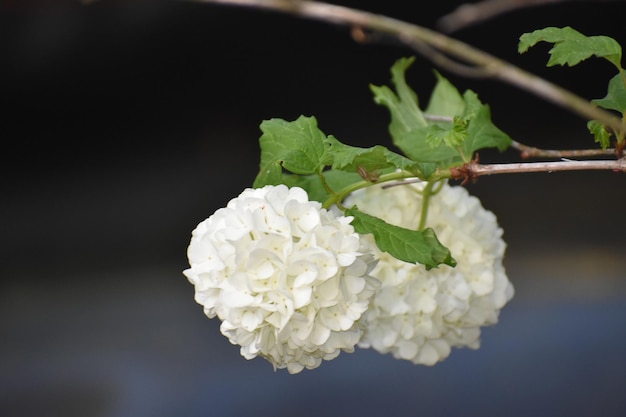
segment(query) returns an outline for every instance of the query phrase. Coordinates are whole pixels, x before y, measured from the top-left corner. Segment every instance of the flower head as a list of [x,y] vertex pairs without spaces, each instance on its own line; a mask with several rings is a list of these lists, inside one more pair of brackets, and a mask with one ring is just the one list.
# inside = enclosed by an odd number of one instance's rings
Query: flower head
[[231,342],[241,346],[241,353],[247,360],[262,355],[277,368],[287,368],[290,374],[317,367],[324,360],[334,359],[341,351],[352,351],[362,335],[361,318],[379,283],[368,274],[375,264],[368,241],[354,231],[349,217],[339,216],[322,208],[320,203],[310,200],[302,188],[279,185],[246,190],[197,226],[193,232],[188,251],[190,267],[183,273],[195,287],[195,298],[210,319],[216,316],[222,321],[220,330]]
[[[372,347],[382,353],[392,353],[396,358],[409,360],[417,364],[432,365],[448,356],[452,347],[479,348],[480,327],[497,323],[499,311],[513,295],[513,288],[506,275],[502,262],[506,245],[502,239],[502,232],[493,213],[484,209],[477,198],[469,195],[465,188],[448,186],[447,182],[441,190],[430,198],[426,226],[434,229],[440,241],[449,248],[457,263],[455,268],[443,265],[429,271],[422,265],[406,263],[378,250],[375,256],[380,260],[371,274],[383,282],[364,318],[367,323],[367,329],[359,346]],[[418,229],[425,183],[385,188],[374,186],[354,193],[345,204],[357,204],[360,209],[393,224],[410,229]]]

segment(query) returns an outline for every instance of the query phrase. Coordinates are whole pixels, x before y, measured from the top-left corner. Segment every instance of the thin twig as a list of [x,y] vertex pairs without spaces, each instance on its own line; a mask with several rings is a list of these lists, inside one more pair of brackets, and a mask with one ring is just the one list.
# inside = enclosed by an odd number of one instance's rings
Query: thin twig
[[[611,113],[593,105],[588,101],[558,86],[502,60],[469,45],[427,28],[384,16],[345,7],[314,1],[286,0],[185,0],[195,2],[244,6],[277,11],[291,14],[308,19],[317,20],[337,25],[355,26],[393,36],[409,46],[424,44],[435,50],[452,58],[474,65],[480,72],[525,90],[577,114],[588,120],[596,120],[618,133],[626,132],[626,123]],[[446,68],[454,72],[453,65]]]
[[381,188],[385,189],[394,187],[423,182],[425,180],[423,180],[419,178],[407,178],[405,179],[388,182],[381,185]]
[[542,149],[526,145],[513,140],[511,144],[511,147],[519,151],[523,159],[536,158],[576,158],[587,157],[608,156],[615,155],[615,149],[610,148],[606,149],[586,149],[564,150],[552,150]]
[[441,30],[447,33],[451,33],[482,22],[486,21],[495,17],[512,11],[518,9],[566,1],[569,0],[484,0],[474,3],[470,3],[460,5],[452,12],[442,17],[438,20],[437,25]]
[[473,162],[466,164],[462,167],[458,168],[451,168],[451,179],[462,179],[464,183],[470,180],[474,181],[480,176],[500,174],[527,173],[546,173],[565,171],[610,170],[617,172],[626,172],[626,157],[618,160],[598,160],[572,161],[568,160],[556,162],[541,162],[497,164],[484,165]]
[[454,60],[422,41],[412,40],[407,39],[404,43],[429,60],[435,65],[448,71],[466,78],[488,78],[492,76],[492,72],[487,68],[463,64]]
[[429,114],[424,113],[423,115],[425,119],[429,121],[440,122],[453,123],[455,119],[451,116],[445,116],[441,115]]
[[[485,0],[474,3],[468,3],[458,6],[455,10],[439,19],[436,26],[446,33],[452,33],[460,30],[486,21],[507,13],[523,8],[534,7],[563,2],[573,0]],[[612,1],[610,0],[590,0],[595,2],[604,1]]]
[[409,40],[402,42],[396,38],[389,35],[385,35],[379,32],[372,31],[368,32],[364,31],[362,27],[354,26],[351,29],[351,36],[356,42],[364,44],[367,43],[391,43],[408,46],[432,62],[436,65],[449,71],[467,78],[486,78],[491,76],[490,71],[483,68],[464,64],[450,58],[422,41],[416,40],[413,41]]

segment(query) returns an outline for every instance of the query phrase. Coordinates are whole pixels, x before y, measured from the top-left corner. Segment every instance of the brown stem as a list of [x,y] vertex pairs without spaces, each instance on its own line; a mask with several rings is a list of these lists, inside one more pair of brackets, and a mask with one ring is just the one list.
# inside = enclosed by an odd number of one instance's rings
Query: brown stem
[[493,18],[500,15],[517,9],[534,6],[539,6],[547,4],[560,2],[568,0],[485,0],[469,4],[470,3],[460,5],[452,12],[439,19],[436,25],[448,34]]
[[[487,75],[527,91],[571,111],[588,120],[596,120],[618,133],[616,137],[621,137],[626,130],[626,123],[611,113],[593,105],[588,101],[560,87],[476,48],[435,31],[416,25],[384,16],[345,7],[314,1],[288,0],[186,0],[205,3],[245,6],[278,11],[309,19],[322,21],[337,25],[346,25],[371,30],[394,37],[406,44],[413,47],[424,44],[440,53],[475,66],[475,72],[481,75]],[[455,66],[449,65],[447,69],[454,71]],[[417,52],[421,52],[418,47]]]
[[519,151],[520,151],[522,159],[537,158],[573,158],[590,157],[615,155],[615,149],[587,149],[565,150],[552,150],[542,149],[526,145],[516,141],[512,141],[511,147]]
[[459,168],[453,168],[450,170],[452,179],[462,180],[466,183],[471,180],[474,181],[480,176],[500,174],[555,172],[564,171],[599,170],[611,170],[615,172],[626,172],[626,158],[608,161],[606,160],[596,161],[592,160],[580,161],[539,162],[523,163],[496,164],[482,165],[475,162],[471,162]]
[[[540,6],[569,1],[573,0],[484,0],[473,3],[468,3],[458,6],[455,10],[439,19],[437,25],[444,33],[451,33],[483,22],[513,11],[524,8]],[[602,1],[607,2],[616,0],[587,0],[593,2],[598,2]]]

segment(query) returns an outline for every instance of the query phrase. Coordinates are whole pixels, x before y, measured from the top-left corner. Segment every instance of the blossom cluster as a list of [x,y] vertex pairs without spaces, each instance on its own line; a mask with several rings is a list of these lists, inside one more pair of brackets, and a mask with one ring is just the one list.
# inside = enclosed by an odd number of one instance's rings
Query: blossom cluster
[[[323,209],[319,202],[309,200],[304,189],[282,185],[246,190],[197,226],[193,232],[188,251],[190,268],[183,272],[195,288],[195,298],[209,318],[218,317],[221,321],[220,331],[234,344],[239,345],[241,354],[248,360],[261,355],[278,368],[286,368],[291,374],[318,367],[323,360],[334,359],[341,351],[352,352],[356,346],[372,348],[417,363],[431,365],[448,356],[452,346],[478,347],[481,326],[496,323],[500,310],[514,293],[502,265],[505,246],[495,217],[464,189],[446,184],[430,200],[426,225],[435,230],[441,242],[450,249],[458,264],[455,269],[444,265],[428,271],[421,265],[403,262],[379,250],[371,236],[356,233],[349,217]],[[398,226],[415,229],[420,222],[423,184],[383,189],[379,186],[371,186],[352,195],[346,202]]]
[[[440,191],[430,197],[425,225],[433,228],[442,244],[449,248],[457,263],[456,267],[442,265],[429,271],[422,265],[403,262],[375,248],[375,254],[380,262],[371,274],[383,282],[365,316],[368,328],[358,346],[373,348],[382,353],[392,353],[394,357],[409,360],[417,364],[432,365],[448,357],[452,347],[479,348],[480,327],[497,323],[500,309],[510,300],[514,292],[502,263],[506,245],[502,239],[502,232],[493,213],[484,209],[477,198],[470,195],[465,188],[445,183]],[[415,230],[420,223],[425,182],[384,189],[380,186],[373,186],[353,194],[346,203],[357,204],[360,209],[398,226]]]
[[195,288],[195,298],[210,319],[216,316],[222,321],[220,331],[233,343],[241,346],[241,355],[248,359],[258,356],[266,357],[276,368],[287,368],[290,374],[317,367],[324,360],[334,359],[341,351],[351,352],[362,336],[363,326],[360,320],[380,282],[368,275],[375,263],[369,242],[354,231],[349,217],[340,216],[321,208],[320,202],[310,201],[302,188],[280,185],[246,190],[197,226],[193,232],[188,251],[190,266],[184,273]]

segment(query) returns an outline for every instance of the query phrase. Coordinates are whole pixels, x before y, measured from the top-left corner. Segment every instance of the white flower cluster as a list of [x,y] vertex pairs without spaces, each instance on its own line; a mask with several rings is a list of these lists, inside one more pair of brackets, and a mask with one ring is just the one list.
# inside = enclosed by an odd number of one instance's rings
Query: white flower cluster
[[[444,265],[429,271],[422,265],[403,262],[378,249],[370,235],[360,236],[349,223],[353,219],[322,209],[320,203],[308,200],[305,190],[278,185],[246,190],[196,227],[188,249],[190,268],[183,272],[195,287],[195,298],[210,318],[217,316],[222,321],[221,331],[232,343],[240,346],[244,358],[265,357],[277,368],[287,368],[290,373],[316,368],[324,360],[334,359],[341,351],[352,352],[356,344],[420,364],[432,365],[446,358],[453,347],[479,348],[480,327],[497,323],[499,311],[514,295],[502,263],[505,247],[495,215],[482,207],[478,199],[469,195],[464,188],[446,185],[430,198],[426,225],[434,229],[440,241],[450,249],[458,265],[454,268]],[[379,185],[355,192],[346,203],[401,227],[418,229],[425,183],[393,187],[384,191]]]
[[[462,187],[452,187],[446,183],[441,190],[430,198],[426,225],[433,228],[442,244],[449,248],[457,263],[455,269],[445,265],[427,271],[423,265],[406,263],[376,249],[379,262],[371,274],[383,282],[364,318],[368,326],[359,347],[371,347],[382,353],[392,353],[396,358],[409,360],[417,364],[432,365],[446,358],[450,353],[451,347],[479,348],[480,327],[497,323],[499,311],[513,295],[513,288],[506,275],[502,263],[505,247],[495,215],[482,207],[478,199],[472,196]],[[423,183],[394,187],[384,190],[379,186],[371,186],[352,195],[345,204],[357,204],[359,209],[393,224],[415,230],[420,223]]]
[[320,203],[308,200],[305,190],[278,185],[246,190],[197,226],[193,232],[188,251],[190,267],[183,273],[195,287],[195,298],[210,319],[216,316],[222,321],[220,330],[232,343],[240,345],[241,354],[249,360],[259,355],[266,358],[277,368],[287,368],[290,374],[317,367],[322,361],[335,358],[342,350],[351,352],[362,337],[363,325],[360,320],[380,282],[368,275],[375,264],[369,241],[353,231],[350,217],[338,216],[322,208]]

